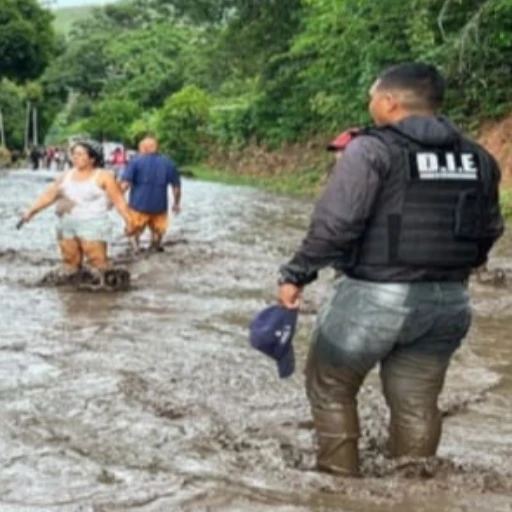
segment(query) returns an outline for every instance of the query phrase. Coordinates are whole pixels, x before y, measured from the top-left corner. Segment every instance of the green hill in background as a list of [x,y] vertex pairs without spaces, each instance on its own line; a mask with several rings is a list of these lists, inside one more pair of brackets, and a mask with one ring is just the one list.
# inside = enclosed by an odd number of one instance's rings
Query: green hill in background
[[[81,6],[57,8],[54,12],[55,19],[54,24],[57,32],[67,34],[70,30],[74,22],[87,18],[95,7],[99,7],[98,4],[91,4],[85,0]],[[112,0],[106,3],[114,3],[118,0]]]
[[55,19],[54,23],[57,32],[67,34],[71,28],[74,22],[87,18],[91,13],[94,7],[90,5],[86,5],[84,6],[70,7],[64,8],[60,8],[54,11]]

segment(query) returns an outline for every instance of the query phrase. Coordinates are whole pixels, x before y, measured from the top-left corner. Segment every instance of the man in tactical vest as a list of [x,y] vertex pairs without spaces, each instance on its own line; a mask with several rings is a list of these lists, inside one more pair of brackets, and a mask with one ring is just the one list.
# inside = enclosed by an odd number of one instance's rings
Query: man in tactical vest
[[292,260],[281,268],[279,302],[287,308],[298,308],[303,287],[315,280],[320,269],[335,264],[346,276],[337,281],[332,295],[320,311],[314,331],[306,368],[306,386],[318,439],[317,465],[319,469],[343,475],[359,475],[358,438],[360,434],[356,403],[357,394],[368,372],[379,363],[383,391],[391,413],[389,446],[392,456],[428,457],[436,453],[441,434],[441,417],[437,402],[451,358],[469,329],[471,317],[467,283],[471,271],[485,262],[489,251],[504,229],[498,199],[500,171],[496,162],[486,150],[460,133],[448,120],[435,114],[443,101],[445,83],[434,67],[419,63],[405,63],[384,70],[371,89],[369,109],[376,127],[363,130],[346,148],[316,206],[307,236]]

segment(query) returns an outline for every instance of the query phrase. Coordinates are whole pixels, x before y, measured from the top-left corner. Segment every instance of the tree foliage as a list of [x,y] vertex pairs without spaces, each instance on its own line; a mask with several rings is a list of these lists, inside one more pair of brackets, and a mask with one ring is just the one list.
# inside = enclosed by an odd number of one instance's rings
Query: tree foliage
[[[274,147],[286,142],[299,141],[319,133],[327,136],[348,125],[368,122],[367,105],[369,87],[382,68],[401,61],[420,60],[437,64],[443,71],[450,87],[446,112],[467,125],[484,118],[499,116],[511,108],[512,91],[512,2],[508,0],[127,0],[95,11],[93,17],[74,26],[65,52],[51,64],[45,75],[45,87],[60,93],[71,90],[80,95],[80,103],[89,106],[80,115],[76,107],[70,120],[73,124],[85,119],[96,133],[131,140],[146,131],[158,131],[164,146],[185,161],[202,157],[205,143],[240,147],[252,141]],[[128,111],[122,122],[113,119],[112,105]]]
[[53,15],[47,10],[42,8],[37,0],[0,0],[0,108],[2,112],[7,147],[22,148],[24,141],[27,101],[39,107],[40,130],[44,132],[52,122],[56,113],[60,107],[55,100],[54,92],[47,91],[42,83],[32,81],[39,78],[54,55],[61,47],[61,40],[55,36],[52,25]]
[[24,125],[25,99],[23,89],[11,81],[4,79],[0,84],[0,104],[2,107],[2,112],[5,130],[6,143],[7,147],[22,147],[24,140]]
[[129,127],[140,115],[140,108],[138,104],[128,99],[116,98],[106,98],[94,104],[91,114],[83,125],[84,130],[93,137],[100,140],[120,140],[124,142],[129,142]]
[[36,78],[43,72],[55,49],[55,36],[52,26],[52,16],[49,11],[42,8],[37,0],[0,0],[0,78],[7,78],[17,81]]
[[209,120],[211,101],[205,92],[194,86],[188,86],[168,98],[159,113],[156,126],[158,136],[163,142],[163,148],[176,157],[179,162],[188,163],[200,160],[206,153],[206,129]]

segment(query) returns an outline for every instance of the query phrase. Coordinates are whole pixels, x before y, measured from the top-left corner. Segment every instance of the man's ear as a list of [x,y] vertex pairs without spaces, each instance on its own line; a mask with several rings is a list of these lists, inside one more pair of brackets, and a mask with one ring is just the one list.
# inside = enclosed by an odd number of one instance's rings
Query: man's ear
[[390,92],[386,92],[384,96],[386,110],[388,113],[394,111],[399,107],[399,103],[398,99],[394,94]]

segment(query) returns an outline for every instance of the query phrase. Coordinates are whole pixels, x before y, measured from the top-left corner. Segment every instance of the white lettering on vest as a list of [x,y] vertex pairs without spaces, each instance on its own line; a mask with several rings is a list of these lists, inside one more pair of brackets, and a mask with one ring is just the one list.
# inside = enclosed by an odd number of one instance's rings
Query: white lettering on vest
[[463,168],[465,172],[472,173],[477,173],[477,167],[474,160],[474,155],[472,154],[468,154],[464,153],[462,154],[461,155],[461,160],[462,168]]
[[478,180],[478,168],[473,154],[469,153],[441,153],[421,152],[416,154],[416,161],[418,177],[422,180]]
[[425,173],[432,172],[436,172],[439,167],[438,156],[434,153],[418,153],[417,158],[418,170],[420,174]]

